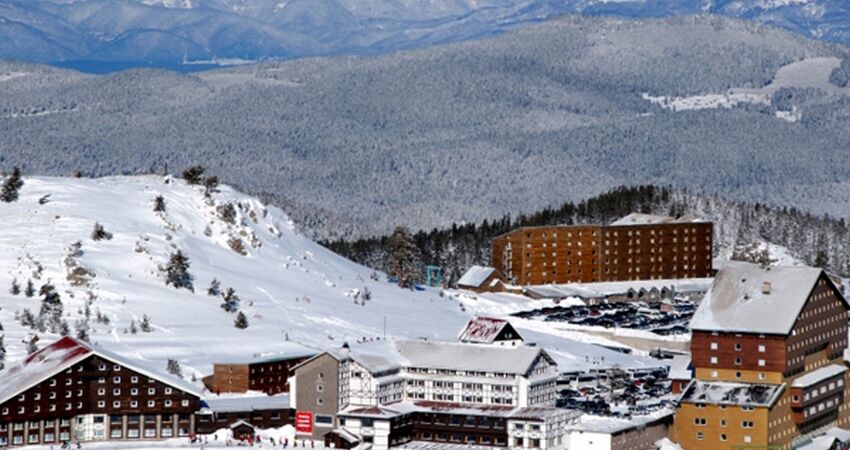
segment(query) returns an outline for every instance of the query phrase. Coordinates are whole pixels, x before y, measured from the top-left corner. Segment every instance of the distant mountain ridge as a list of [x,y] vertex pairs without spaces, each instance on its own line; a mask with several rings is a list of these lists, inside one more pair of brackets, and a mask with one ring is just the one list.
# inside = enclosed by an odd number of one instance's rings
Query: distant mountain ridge
[[606,15],[634,18],[646,18],[709,13],[750,20],[783,28],[817,39],[850,43],[850,4],[840,0],[680,0],[630,0],[613,2],[601,0],[436,0],[427,2],[414,0],[0,0],[0,58],[52,64],[95,72],[111,71],[132,67],[162,67],[183,70],[192,70],[251,61],[325,55],[354,54],[364,55],[460,41],[494,35],[516,27],[565,14]]

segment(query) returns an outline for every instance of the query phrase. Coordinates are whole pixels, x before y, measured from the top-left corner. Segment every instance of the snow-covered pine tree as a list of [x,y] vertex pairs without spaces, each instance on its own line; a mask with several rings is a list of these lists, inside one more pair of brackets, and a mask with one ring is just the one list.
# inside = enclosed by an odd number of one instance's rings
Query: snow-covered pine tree
[[96,241],[105,240],[111,240],[113,237],[113,235],[105,230],[103,226],[97,221],[94,226],[91,238]]
[[14,167],[12,174],[6,179],[0,192],[0,200],[7,203],[16,201],[19,197],[19,192],[24,183],[22,177],[20,169],[18,167]]
[[135,320],[131,320],[129,330],[130,333],[135,335],[136,334],[138,333],[138,329]]
[[157,195],[154,200],[154,204],[153,211],[156,212],[165,212],[166,210],[166,206],[164,197],[161,195]]
[[5,336],[4,334],[0,334],[0,370],[3,370],[5,367],[5,363],[6,355],[7,351],[5,345]]
[[21,291],[21,290],[20,286],[16,278],[14,278],[11,285],[10,289],[10,293],[15,296],[19,295]]
[[25,288],[24,293],[26,297],[31,298],[35,295],[36,291],[34,285],[31,280],[28,280]]
[[241,310],[237,314],[234,324],[236,328],[240,329],[244,329],[248,328],[249,325],[247,317]]
[[88,321],[77,321],[75,324],[75,334],[76,338],[83,341],[88,342],[90,341],[90,330],[89,326]]
[[38,335],[34,335],[27,343],[27,352],[28,354],[32,354],[38,351],[38,347],[37,342],[38,344],[39,339]]
[[141,320],[140,327],[141,331],[146,333],[150,333],[152,330],[151,323],[149,318],[147,315],[143,315],[142,322]]
[[48,282],[40,288],[39,293],[42,297],[42,303],[39,315],[39,320],[53,333],[59,333],[62,329],[62,323],[63,305],[60,296],[53,285]]
[[217,296],[221,295],[221,285],[220,281],[215,278],[210,282],[210,284],[207,290],[207,294],[210,296]]
[[166,279],[166,285],[171,285],[177,289],[184,288],[194,292],[193,281],[193,276],[189,273],[190,263],[190,259],[179,250],[177,252],[172,254],[168,264],[165,269]]
[[238,311],[240,304],[240,299],[236,292],[232,287],[228,287],[222,296],[223,300],[221,307],[227,312],[232,313]]
[[182,378],[182,369],[178,361],[174,359],[168,359],[167,364],[167,372],[175,376]]
[[403,227],[396,227],[388,239],[389,255],[388,253],[389,260],[387,264],[389,274],[396,277],[399,286],[405,288],[413,288],[417,278],[416,262],[417,248],[412,236],[407,228]]

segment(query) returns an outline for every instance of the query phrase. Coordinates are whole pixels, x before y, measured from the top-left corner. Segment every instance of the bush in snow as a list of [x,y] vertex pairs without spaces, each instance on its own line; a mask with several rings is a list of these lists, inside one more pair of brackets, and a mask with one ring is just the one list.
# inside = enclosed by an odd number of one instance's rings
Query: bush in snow
[[86,342],[90,342],[90,332],[89,328],[88,321],[77,321],[75,325],[75,334],[76,338],[82,341]]
[[177,252],[171,255],[169,262],[165,268],[166,282],[167,285],[171,285],[177,289],[184,288],[194,292],[192,275],[188,271],[190,267],[190,259],[179,250]]
[[231,224],[235,224],[237,213],[235,208],[233,204],[229,203],[225,203],[225,204],[217,206],[216,210],[220,219],[225,222]]
[[236,328],[240,329],[244,329],[248,328],[249,325],[247,317],[242,311],[239,311],[236,317],[234,324]]
[[13,279],[12,282],[10,289],[10,293],[15,296],[19,295],[21,291],[20,285],[17,281],[17,279]]
[[217,176],[210,176],[204,180],[205,190],[205,196],[207,197],[211,196],[212,193],[216,191],[216,190],[219,185],[219,180]]
[[19,189],[24,185],[20,169],[15,167],[11,175],[6,180],[3,185],[2,190],[0,190],[0,200],[9,203],[18,200],[19,196]]
[[193,185],[199,185],[204,181],[203,177],[205,170],[204,166],[199,165],[195,165],[187,169],[182,172],[182,177],[188,184]]
[[4,339],[5,336],[2,334],[0,334],[0,370],[3,370],[5,367],[5,359],[7,350],[6,349]]
[[95,223],[91,238],[96,241],[104,240],[111,240],[113,237],[113,235],[105,230],[103,226],[99,223]]
[[39,340],[38,335],[34,335],[27,343],[27,352],[28,354],[32,354],[38,351],[38,346],[37,344]]
[[45,283],[40,289],[38,294],[42,296],[42,302],[41,309],[39,313],[39,321],[43,323],[52,333],[59,333],[62,329],[62,322],[63,306],[61,298],[53,285],[49,283]]

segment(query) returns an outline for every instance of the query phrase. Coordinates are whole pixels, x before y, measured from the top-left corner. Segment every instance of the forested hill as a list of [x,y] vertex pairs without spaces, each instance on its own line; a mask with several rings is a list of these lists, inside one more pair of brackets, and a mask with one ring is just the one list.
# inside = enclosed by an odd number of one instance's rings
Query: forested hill
[[[441,266],[447,283],[452,285],[471,264],[489,264],[491,241],[493,237],[521,226],[593,223],[607,223],[632,212],[637,212],[678,216],[689,214],[714,222],[715,257],[728,258],[754,244],[766,242],[786,247],[792,255],[809,264],[825,265],[828,270],[843,276],[850,276],[850,231],[845,220],[805,213],[792,208],[771,208],[758,203],[739,202],[717,197],[701,196],[667,187],[640,186],[636,187],[621,187],[578,203],[567,202],[556,208],[547,208],[533,214],[512,217],[508,215],[492,220],[479,223],[454,224],[449,228],[418,232],[413,236],[419,253],[418,262],[424,271],[424,265],[433,264]],[[340,240],[321,243],[334,251],[355,261],[380,270],[385,270],[387,240],[387,236],[353,241]]]

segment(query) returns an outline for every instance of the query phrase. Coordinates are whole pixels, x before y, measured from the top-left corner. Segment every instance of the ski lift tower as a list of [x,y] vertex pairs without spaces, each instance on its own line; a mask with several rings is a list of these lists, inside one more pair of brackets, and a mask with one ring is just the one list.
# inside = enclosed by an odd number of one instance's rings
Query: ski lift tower
[[426,268],[426,285],[429,287],[440,286],[442,279],[441,267],[433,265],[427,265]]

